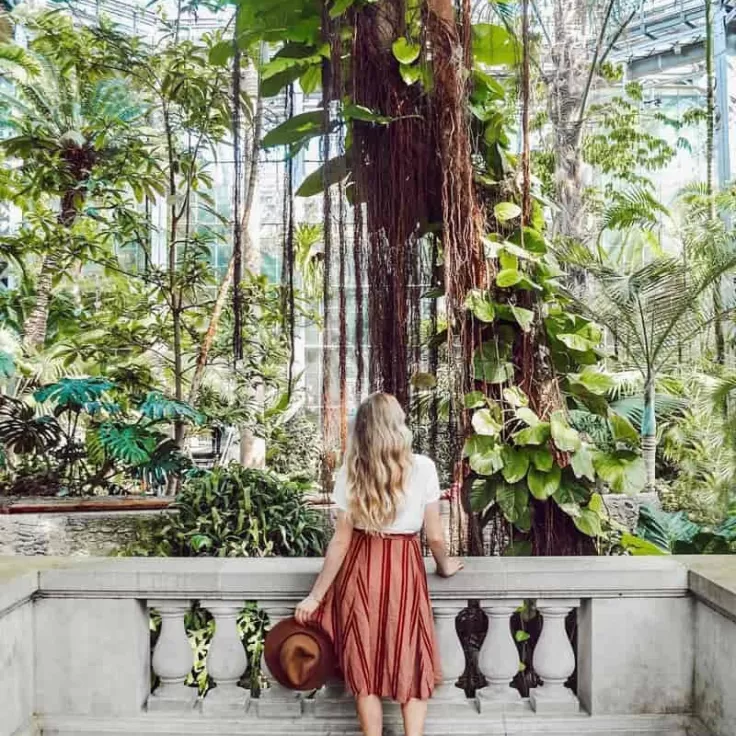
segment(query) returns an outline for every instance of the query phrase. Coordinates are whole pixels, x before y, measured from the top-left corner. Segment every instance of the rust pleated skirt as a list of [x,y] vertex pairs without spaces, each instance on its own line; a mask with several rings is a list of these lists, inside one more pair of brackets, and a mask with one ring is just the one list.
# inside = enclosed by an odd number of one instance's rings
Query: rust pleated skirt
[[349,550],[336,580],[317,611],[315,621],[332,637],[338,662],[347,690],[356,696],[375,695],[403,703],[413,699],[428,699],[441,679],[440,664],[426,574],[418,535],[394,535],[374,536],[355,529]]

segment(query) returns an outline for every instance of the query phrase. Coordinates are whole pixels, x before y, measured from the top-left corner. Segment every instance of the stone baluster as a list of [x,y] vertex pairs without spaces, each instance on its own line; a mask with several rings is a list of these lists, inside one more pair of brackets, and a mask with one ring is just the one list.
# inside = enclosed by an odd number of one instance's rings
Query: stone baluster
[[197,689],[183,684],[193,667],[193,651],[185,631],[184,616],[191,606],[191,601],[171,600],[151,600],[148,604],[150,609],[155,609],[161,616],[161,631],[154,650],[152,660],[152,668],[160,680],[160,684],[148,698],[147,707],[149,711],[187,711],[192,709],[197,702],[198,696]]
[[539,713],[579,712],[579,700],[565,684],[575,670],[575,657],[573,648],[566,632],[565,621],[568,614],[580,606],[580,601],[575,599],[545,599],[537,601],[537,608],[542,616],[542,631],[533,653],[533,665],[536,673],[541,679],[543,684],[532,690],[530,697],[532,708]]
[[455,701],[464,701],[466,697],[464,692],[455,685],[464,672],[466,664],[465,654],[458,636],[456,626],[456,620],[458,613],[466,607],[466,603],[462,601],[446,600],[433,601],[433,609],[436,633],[443,679],[441,683],[435,690],[434,700],[438,702],[450,700]]
[[248,665],[248,659],[237,629],[237,617],[243,608],[243,604],[236,601],[216,600],[206,602],[205,606],[215,618],[215,632],[207,655],[207,672],[216,682],[216,687],[208,693],[202,704],[204,713],[236,713],[245,711],[249,701],[249,691],[237,686]]
[[[302,704],[299,694],[282,686],[271,676],[264,656],[261,661],[262,674],[270,686],[261,690],[257,705],[259,717],[291,717],[301,715],[302,711]],[[265,611],[269,619],[269,628],[273,627],[280,621],[292,616],[297,602],[259,602],[260,608]]]
[[499,708],[504,709],[521,707],[523,702],[518,690],[509,685],[519,670],[519,654],[511,630],[510,621],[513,614],[522,604],[522,600],[482,600],[481,605],[488,618],[488,631],[479,654],[479,668],[488,681],[487,686],[478,691],[480,710]]

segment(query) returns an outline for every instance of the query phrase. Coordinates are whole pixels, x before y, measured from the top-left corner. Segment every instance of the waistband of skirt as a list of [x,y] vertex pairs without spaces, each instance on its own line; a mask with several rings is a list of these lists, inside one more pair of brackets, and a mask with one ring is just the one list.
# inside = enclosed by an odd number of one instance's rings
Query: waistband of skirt
[[419,532],[409,533],[376,533],[357,528],[354,528],[354,532],[360,535],[373,538],[403,540],[419,540]]

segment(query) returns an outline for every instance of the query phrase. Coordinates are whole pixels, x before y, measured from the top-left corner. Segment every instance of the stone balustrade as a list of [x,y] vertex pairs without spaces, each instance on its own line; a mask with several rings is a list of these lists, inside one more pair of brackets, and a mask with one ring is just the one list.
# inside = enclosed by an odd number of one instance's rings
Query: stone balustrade
[[[463,573],[449,580],[429,577],[444,678],[430,705],[427,734],[655,734],[659,736],[735,736],[736,706],[732,694],[736,681],[736,564],[729,558],[585,558],[579,559],[486,558],[469,560]],[[295,694],[270,681],[269,672],[261,665],[265,686],[252,693],[241,685],[257,662],[250,662],[238,630],[238,616],[246,604],[255,602],[271,624],[290,615],[296,602],[308,591],[321,561],[298,559],[108,559],[0,558],[0,735],[158,734],[359,734],[353,703],[336,680],[317,693]],[[211,686],[204,695],[187,683],[195,658],[184,620],[194,601],[214,618],[214,633],[205,658]],[[456,621],[471,601],[481,609],[489,625],[477,655],[468,664]],[[522,697],[517,676],[521,668],[518,625],[521,606],[540,617],[527,665],[533,668],[532,689]],[[476,666],[482,676],[472,680],[484,686],[463,690],[457,682]],[[400,733],[398,708],[387,706],[388,734]],[[151,648],[151,612],[160,617],[160,629]]]

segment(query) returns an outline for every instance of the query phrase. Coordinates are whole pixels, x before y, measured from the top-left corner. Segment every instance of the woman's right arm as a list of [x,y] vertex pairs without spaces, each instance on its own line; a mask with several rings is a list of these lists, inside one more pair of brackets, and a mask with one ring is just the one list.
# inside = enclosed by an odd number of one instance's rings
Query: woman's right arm
[[426,504],[424,518],[424,526],[426,539],[437,566],[437,573],[443,577],[450,577],[462,569],[464,565],[462,561],[456,558],[452,558],[448,555],[439,508],[439,500]]

